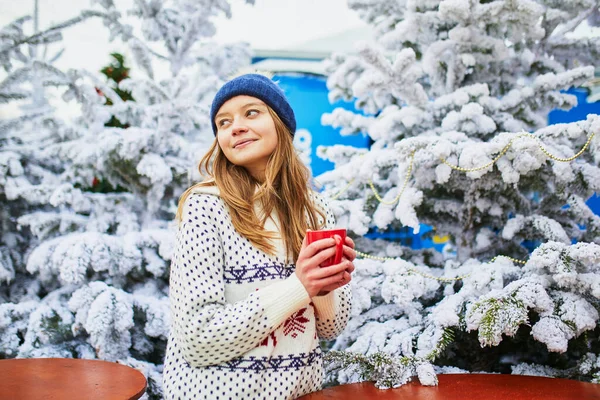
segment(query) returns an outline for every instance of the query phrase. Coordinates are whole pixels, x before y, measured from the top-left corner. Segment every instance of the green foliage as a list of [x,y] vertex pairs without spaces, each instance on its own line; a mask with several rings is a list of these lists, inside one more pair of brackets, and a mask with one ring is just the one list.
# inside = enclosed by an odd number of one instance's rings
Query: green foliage
[[[108,80],[114,83],[110,86],[119,96],[124,101],[135,101],[130,92],[120,89],[118,85],[121,81],[129,77],[130,68],[126,66],[124,56],[118,53],[110,53],[113,60],[110,64],[101,69],[100,72],[105,75]],[[75,184],[75,187],[89,192],[98,193],[115,193],[128,192],[128,190],[120,185],[114,186],[107,178],[100,176],[95,176],[87,185]],[[122,123],[113,115],[109,121],[104,124],[107,127],[113,127],[126,129],[130,126]],[[98,94],[105,97],[105,105],[111,106],[113,103],[100,89],[96,88]]]
[[[368,355],[364,355],[359,353],[340,351],[331,351],[325,354],[324,360],[330,372],[345,370],[357,373],[361,381],[370,381],[375,382],[376,386],[382,388],[387,388],[396,387],[407,382],[410,377],[414,375],[418,365],[425,363],[431,363],[435,361],[454,340],[455,334],[453,328],[444,328],[440,339],[429,353],[423,357],[418,357],[413,355],[407,356],[395,357],[389,354],[382,352],[378,352]],[[327,373],[330,377],[338,374]]]
[[[124,56],[118,53],[110,53],[114,60],[113,62],[100,70],[109,80],[114,82],[111,87],[119,96],[124,101],[135,101],[131,94],[131,92],[120,89],[118,85],[121,81],[129,77],[130,68],[126,66]],[[113,115],[109,121],[104,125],[108,127],[117,127],[126,129],[130,125],[123,124]],[[108,97],[104,96],[106,105],[114,105]],[[99,95],[104,95],[101,90],[96,89]]]
[[502,333],[506,333],[512,336],[518,330],[520,325],[527,323],[527,309],[522,301],[518,300],[513,292],[511,296],[504,298],[491,298],[478,302],[473,308],[472,312],[482,312],[483,314],[479,328],[479,339],[482,346],[493,346],[498,345],[500,336],[498,331],[501,326],[503,329]]
[[45,335],[48,339],[48,343],[41,343],[40,339],[38,336],[34,342],[34,347],[38,347],[42,345],[53,344],[60,344],[74,339],[70,323],[65,323],[60,316],[54,310],[51,315],[42,317],[40,326],[40,330],[45,333]]
[[[118,53],[111,53],[112,58],[113,57],[114,61],[100,70],[108,79],[115,82],[113,88],[123,101],[134,101],[131,92],[122,90],[117,85],[123,80],[129,77],[130,68],[125,65],[125,61],[124,56]],[[106,102],[107,105],[112,105],[112,102],[107,97]],[[111,124],[106,126],[112,126]]]

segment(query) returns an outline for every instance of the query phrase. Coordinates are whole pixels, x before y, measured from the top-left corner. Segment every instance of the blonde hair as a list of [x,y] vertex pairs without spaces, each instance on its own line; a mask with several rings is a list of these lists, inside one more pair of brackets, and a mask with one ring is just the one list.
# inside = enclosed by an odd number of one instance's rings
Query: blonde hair
[[[220,196],[228,206],[234,228],[255,246],[267,254],[275,255],[275,247],[269,240],[277,237],[277,233],[266,231],[263,226],[273,211],[277,212],[280,222],[281,237],[284,243],[287,255],[297,259],[305,233],[307,229],[318,230],[324,227],[326,217],[325,212],[315,205],[310,195],[308,168],[302,163],[295,151],[290,131],[275,112],[267,106],[269,113],[274,121],[278,139],[278,144],[268,160],[263,183],[256,181],[245,168],[235,165],[228,160],[220,147],[216,138],[211,147],[199,163],[199,171],[202,175],[203,169],[213,180],[199,183],[187,189],[180,198],[176,218],[181,223],[183,208],[186,200],[195,188],[216,184],[220,192]],[[260,201],[264,212],[261,221],[254,211],[255,201]]]

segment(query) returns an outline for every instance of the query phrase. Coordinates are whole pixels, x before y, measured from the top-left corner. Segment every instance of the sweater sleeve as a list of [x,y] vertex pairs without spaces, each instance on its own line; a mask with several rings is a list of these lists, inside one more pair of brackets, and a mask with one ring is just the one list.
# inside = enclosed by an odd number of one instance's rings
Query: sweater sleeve
[[[312,300],[315,309],[317,332],[318,336],[323,339],[333,339],[339,335],[345,328],[349,319],[352,300],[352,291],[350,285],[348,284],[331,292],[326,295],[313,297]],[[332,229],[335,225],[335,218],[324,199],[320,195],[315,195],[315,204],[323,209],[326,213],[327,219],[325,224],[327,229]]]
[[170,295],[173,320],[172,327],[172,335],[182,349],[183,357],[193,368],[218,364],[240,356],[254,348],[272,331],[297,310],[309,303],[310,299],[304,287],[294,273],[285,280],[276,282],[253,293],[243,300],[229,305],[225,302],[223,270],[224,255],[217,225],[222,214],[217,211],[219,201],[217,197],[206,195],[191,195],[187,199],[183,215],[183,220],[177,235],[177,242],[170,275]]
[[345,328],[349,319],[351,303],[351,289],[348,284],[323,296],[315,296],[312,300],[315,308],[317,333],[320,338],[329,340],[337,337]]

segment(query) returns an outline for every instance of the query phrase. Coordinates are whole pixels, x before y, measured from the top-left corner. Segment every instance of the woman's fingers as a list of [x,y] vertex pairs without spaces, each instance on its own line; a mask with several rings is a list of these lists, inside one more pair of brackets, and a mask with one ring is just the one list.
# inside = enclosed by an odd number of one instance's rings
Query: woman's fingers
[[343,248],[343,256],[349,260],[352,261],[356,258],[356,251],[352,248],[348,246],[344,245]]
[[321,288],[321,292],[330,292],[343,286],[351,282],[352,278],[351,279],[351,274],[347,272],[345,272],[341,275],[342,277],[340,280],[328,285]]
[[296,273],[311,296],[329,291],[334,290],[346,284],[351,281],[351,274],[355,269],[352,262],[356,257],[356,252],[354,249],[354,241],[350,238],[346,238],[344,242],[342,258],[342,262],[338,264],[321,268],[320,266],[327,260],[335,256],[336,250],[336,243],[340,243],[341,238],[337,236],[335,238],[320,239],[308,245],[307,236],[304,236],[300,253],[296,265]]
[[[354,266],[350,261],[346,261],[331,267],[325,268],[330,272],[333,271],[338,271],[332,275],[323,278],[318,281],[318,286],[325,285],[320,288],[320,292],[330,292],[347,284],[351,282],[352,278],[351,274],[354,270]],[[339,267],[339,269],[333,268],[332,267]]]
[[301,268],[302,270],[307,271],[312,269],[317,268],[327,260],[335,256],[336,251],[336,247],[331,247],[320,251],[311,257],[304,256],[301,261],[299,256],[299,262],[297,262],[297,267]]
[[355,248],[355,244],[353,240],[350,237],[346,236],[345,241],[345,245],[353,249]]
[[[334,238],[327,238],[325,239],[321,239],[314,242],[306,246],[303,250],[301,248],[301,253],[304,258],[310,258],[321,251],[328,248],[335,248],[336,243]],[[306,236],[305,238],[304,240],[306,240]]]
[[[336,251],[336,247],[332,247],[321,251],[313,256],[310,261],[310,265],[318,267],[319,266],[327,260],[335,255]],[[325,267],[328,268],[330,267]]]
[[353,263],[351,261],[350,264],[346,269],[346,271],[350,274],[354,272],[355,271],[355,267]]
[[350,282],[351,278],[350,274],[344,271],[342,271],[328,277],[324,278],[319,281],[319,285],[323,285],[321,291],[329,291],[334,290]]
[[341,273],[351,266],[351,263],[348,261],[342,261],[341,263],[326,267],[317,269],[313,274],[314,279],[321,279],[329,277],[329,276]]

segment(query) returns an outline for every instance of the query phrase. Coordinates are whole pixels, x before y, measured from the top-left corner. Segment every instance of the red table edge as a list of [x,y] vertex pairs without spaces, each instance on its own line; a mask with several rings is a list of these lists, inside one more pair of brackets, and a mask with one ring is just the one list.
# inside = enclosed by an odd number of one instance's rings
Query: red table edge
[[142,389],[131,397],[130,400],[135,400],[141,398],[145,393],[148,387],[148,380],[144,374],[138,369],[128,365],[120,362],[97,359],[72,358],[60,357],[34,357],[30,358],[12,358],[0,359],[0,362],[4,361],[35,360],[53,360],[57,361],[62,360],[80,360],[88,362],[93,362],[115,364],[130,368],[140,374],[144,381],[144,385]]
[[[521,378],[528,379],[533,378],[542,381],[549,380],[561,382],[566,381],[579,385],[592,387],[596,387],[600,392],[600,384],[572,379],[547,376],[515,374],[508,374],[479,372],[471,373],[441,373],[437,374],[439,384],[432,386],[422,385],[415,376],[409,381],[397,388],[390,388],[380,389],[376,387],[374,381],[364,381],[348,383],[326,387],[318,391],[306,394],[297,399],[313,398],[315,396],[327,396],[322,399],[336,398],[326,392],[337,387],[350,386],[360,387],[364,385],[381,392],[392,391],[408,386],[430,387],[434,388],[444,384],[444,381],[459,378],[471,377],[477,380],[486,379],[490,377],[507,377],[521,379]],[[346,391],[350,388],[346,388],[343,394],[347,394]]]

